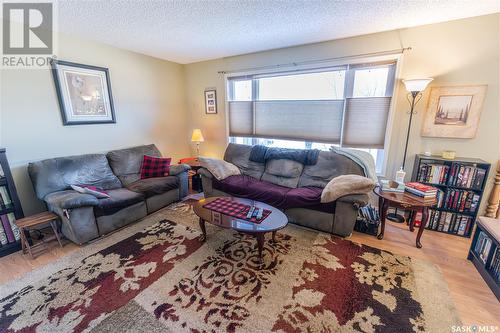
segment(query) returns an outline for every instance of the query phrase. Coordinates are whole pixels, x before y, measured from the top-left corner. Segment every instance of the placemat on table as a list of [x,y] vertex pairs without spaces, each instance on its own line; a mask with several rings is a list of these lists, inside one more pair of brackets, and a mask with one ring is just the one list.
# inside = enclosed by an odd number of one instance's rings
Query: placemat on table
[[264,220],[271,214],[271,210],[264,209],[262,214],[262,218],[258,220],[255,216],[249,219],[246,216],[252,206],[223,198],[218,198],[211,202],[204,205],[203,207],[210,210],[226,215],[254,223],[260,223]]

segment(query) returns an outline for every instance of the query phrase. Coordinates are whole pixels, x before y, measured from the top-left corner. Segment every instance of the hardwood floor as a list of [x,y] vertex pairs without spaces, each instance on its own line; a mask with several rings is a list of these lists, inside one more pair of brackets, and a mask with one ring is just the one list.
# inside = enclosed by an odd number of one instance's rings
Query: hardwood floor
[[[464,325],[475,325],[500,326],[500,304],[474,267],[466,258],[470,243],[470,239],[461,238],[435,232],[425,231],[422,238],[423,248],[419,250],[415,246],[416,232],[411,233],[404,224],[397,224],[387,221],[384,240],[379,240],[372,236],[355,232],[350,238],[351,240],[399,254],[406,255],[432,262],[439,266],[449,287],[452,296]],[[51,243],[48,251],[41,254],[33,260],[19,252],[0,259],[0,284],[14,279],[29,271],[50,263],[67,254],[81,247],[72,243],[67,243],[63,248],[59,248],[56,243]]]
[[394,223],[387,220],[384,239],[380,240],[372,236],[355,232],[350,239],[354,241],[396,253],[432,262],[439,266],[448,285],[455,305],[460,315],[464,325],[473,325],[500,326],[500,303],[486,284],[471,262],[466,259],[470,245],[471,239],[425,230],[421,240],[423,248],[419,249],[415,247],[416,232],[410,232],[405,224]]

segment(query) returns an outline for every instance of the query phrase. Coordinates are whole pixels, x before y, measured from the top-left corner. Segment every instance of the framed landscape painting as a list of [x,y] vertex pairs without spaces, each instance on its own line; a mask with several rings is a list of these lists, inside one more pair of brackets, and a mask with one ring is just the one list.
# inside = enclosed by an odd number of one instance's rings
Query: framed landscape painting
[[422,126],[421,135],[428,137],[463,138],[474,138],[476,134],[479,122],[487,87],[486,85],[475,85],[473,86],[437,87],[432,87],[426,112]]
[[95,124],[110,123],[116,123],[109,74],[109,72],[107,68],[74,63],[64,61],[52,60],[52,71],[62,117],[63,125]]

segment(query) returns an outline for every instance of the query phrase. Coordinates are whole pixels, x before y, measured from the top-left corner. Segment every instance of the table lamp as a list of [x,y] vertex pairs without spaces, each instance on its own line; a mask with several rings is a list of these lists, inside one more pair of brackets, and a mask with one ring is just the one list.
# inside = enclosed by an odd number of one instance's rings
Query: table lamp
[[[404,154],[402,162],[401,170],[398,172],[403,172],[403,181],[404,179],[404,171],[408,145],[413,115],[417,113],[414,110],[415,106],[420,100],[422,97],[422,91],[424,91],[429,83],[434,79],[431,78],[424,78],[420,79],[403,79],[402,81],[405,87],[408,92],[407,99],[410,105],[408,129],[407,130],[405,147]],[[388,214],[387,217],[389,220],[402,223],[404,221],[404,217],[398,214],[396,209],[395,213]]]
[[191,141],[194,142],[196,142],[197,150],[197,157],[199,157],[200,147],[200,143],[203,142],[204,142],[204,138],[202,134],[201,129],[194,129],[192,133]]

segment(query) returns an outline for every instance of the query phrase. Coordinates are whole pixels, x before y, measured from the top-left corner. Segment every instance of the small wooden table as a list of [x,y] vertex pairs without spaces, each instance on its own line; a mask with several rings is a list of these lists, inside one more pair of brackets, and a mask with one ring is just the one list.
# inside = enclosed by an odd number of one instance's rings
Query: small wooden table
[[[41,246],[44,246],[46,242],[56,239],[62,248],[61,240],[57,228],[56,222],[59,218],[57,215],[51,212],[45,212],[20,219],[15,221],[15,223],[19,229],[20,233],[21,242],[23,254],[24,253],[28,252],[33,259],[33,250]],[[46,238],[39,244],[31,246],[26,236],[25,231],[28,232],[30,228],[43,225],[49,223],[54,233],[54,236]]]
[[[413,212],[420,211],[422,212],[422,221],[419,228],[416,239],[416,247],[421,249],[422,245],[420,239],[425,228],[428,216],[428,208],[434,206],[436,203],[436,199],[432,200],[423,200],[423,199],[405,192],[403,193],[388,192],[382,191],[378,185],[373,191],[379,198],[380,219],[381,225],[381,230],[377,238],[381,240],[384,236],[386,215],[389,206],[394,207],[401,208],[405,210],[409,210]],[[409,227],[410,231],[414,232],[414,217],[410,221]]]
[[288,217],[280,210],[267,204],[261,202],[248,199],[232,197],[225,197],[225,199],[233,200],[243,204],[266,209],[271,211],[270,215],[260,223],[256,223],[215,212],[202,206],[206,205],[220,197],[209,197],[211,198],[201,199],[193,204],[193,209],[195,213],[199,218],[199,223],[203,234],[202,241],[206,240],[206,234],[205,221],[220,227],[236,230],[236,231],[254,236],[257,241],[259,257],[261,261],[264,244],[264,234],[271,232],[273,243],[275,240],[275,236],[277,231],[285,227],[288,223]]
[[191,178],[191,187],[193,191],[202,192],[203,192],[201,177],[201,176],[197,174],[197,170],[198,170],[202,167],[200,163],[199,162],[198,158],[194,157],[190,157],[188,158],[184,158],[179,161],[179,164],[186,164],[190,166],[191,170],[189,171],[189,175]]

